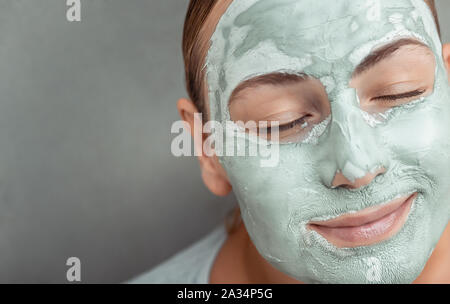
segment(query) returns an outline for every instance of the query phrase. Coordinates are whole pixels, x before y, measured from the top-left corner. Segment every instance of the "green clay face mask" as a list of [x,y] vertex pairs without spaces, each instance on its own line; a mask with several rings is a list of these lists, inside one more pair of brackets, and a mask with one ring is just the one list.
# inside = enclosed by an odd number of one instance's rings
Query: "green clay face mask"
[[[273,167],[261,167],[259,157],[220,157],[238,199],[242,217],[248,232],[259,253],[277,269],[303,282],[344,283],[408,283],[414,281],[421,272],[450,219],[450,91],[441,53],[441,45],[431,12],[423,0],[234,0],[220,20],[211,40],[211,45],[206,62],[211,118],[223,122],[231,120],[228,101],[234,89],[242,82],[255,76],[278,72],[297,74],[302,73],[321,81],[327,93],[332,114],[311,129],[308,140],[279,144],[279,163]],[[426,96],[376,115],[362,110],[357,90],[349,86],[354,70],[374,49],[403,38],[412,38],[428,46],[435,58],[434,86],[431,92]],[[396,234],[386,240],[371,245],[354,247],[337,247],[316,231],[306,228],[309,221],[322,221],[383,204],[417,192],[404,225]],[[382,167],[387,170],[365,186],[353,189],[332,186],[332,181],[338,172],[351,182]]]

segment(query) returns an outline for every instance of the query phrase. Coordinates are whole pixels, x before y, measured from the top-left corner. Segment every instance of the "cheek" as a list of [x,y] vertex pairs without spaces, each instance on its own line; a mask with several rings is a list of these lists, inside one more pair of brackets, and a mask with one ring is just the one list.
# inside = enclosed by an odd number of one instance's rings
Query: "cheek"
[[291,260],[298,256],[299,243],[302,238],[300,228],[300,223],[310,218],[329,211],[325,208],[331,204],[325,204],[327,193],[320,181],[317,168],[321,164],[312,160],[307,149],[294,145],[281,147],[279,153],[280,161],[277,167],[271,168],[260,167],[259,157],[223,157],[221,161],[229,177],[241,209],[241,214],[249,234],[255,245],[263,256],[271,262],[271,257],[275,257],[279,260]]
[[444,180],[449,184],[450,164],[450,101],[443,99],[437,99],[435,95],[434,98],[429,98],[422,104],[412,109],[406,109],[391,120],[387,122],[385,126],[380,128],[380,133],[382,140],[382,144],[388,149],[389,157],[402,163],[407,165],[420,167],[424,172],[438,182]]
[[260,167],[259,157],[225,157],[222,161],[232,184],[233,190],[237,197],[242,209],[250,213],[255,222],[266,223],[277,226],[280,230],[285,230],[293,216],[302,217],[296,219],[300,221],[312,217],[322,212],[327,204],[323,204],[328,192],[322,181],[320,170],[322,156],[317,156],[317,147],[311,146],[289,145],[280,145],[278,166],[271,168]]

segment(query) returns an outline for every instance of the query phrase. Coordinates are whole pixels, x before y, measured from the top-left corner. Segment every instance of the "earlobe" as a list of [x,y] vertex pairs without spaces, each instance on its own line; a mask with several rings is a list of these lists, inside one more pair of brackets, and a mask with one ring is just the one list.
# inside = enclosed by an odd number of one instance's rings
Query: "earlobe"
[[447,73],[449,81],[450,83],[450,43],[448,43],[443,45],[443,51],[442,51],[444,63],[446,67],[447,71]]
[[218,162],[217,164],[213,163],[214,161],[212,158],[204,157],[204,163],[200,160],[202,168],[201,169],[203,182],[212,193],[218,196],[226,196],[231,192],[232,188],[226,176],[226,174],[222,174],[222,168],[217,168]]

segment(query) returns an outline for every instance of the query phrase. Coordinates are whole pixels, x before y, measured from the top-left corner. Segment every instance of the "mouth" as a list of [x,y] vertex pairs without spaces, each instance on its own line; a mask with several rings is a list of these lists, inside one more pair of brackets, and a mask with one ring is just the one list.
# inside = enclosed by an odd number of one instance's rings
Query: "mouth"
[[312,221],[307,224],[307,228],[315,231],[321,235],[331,243],[339,248],[347,248],[372,245],[383,241],[392,237],[402,228],[406,221],[412,205],[418,193],[413,193],[412,195],[401,197],[383,205],[370,207],[355,213],[348,213],[327,221]]

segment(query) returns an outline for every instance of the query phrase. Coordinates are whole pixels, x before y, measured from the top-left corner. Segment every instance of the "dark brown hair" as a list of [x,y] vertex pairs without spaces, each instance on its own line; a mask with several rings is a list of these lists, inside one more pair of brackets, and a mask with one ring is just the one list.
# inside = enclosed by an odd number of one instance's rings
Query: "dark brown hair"
[[207,114],[205,110],[205,99],[203,87],[205,74],[203,68],[205,58],[202,58],[200,50],[200,41],[199,36],[207,18],[215,5],[220,0],[190,0],[185,20],[184,26],[182,46],[183,55],[185,67],[185,79],[187,91],[191,100],[196,106],[198,110],[205,115]]
[[[205,74],[203,69],[205,57],[201,52],[200,41],[199,37],[206,20],[216,4],[220,0],[190,0],[185,20],[184,26],[182,46],[183,55],[185,67],[185,79],[187,91],[190,98],[197,108],[204,116],[206,115],[205,106],[206,97],[204,93],[204,82]],[[435,4],[435,0],[424,0],[430,8],[435,20],[438,31],[440,35],[440,27],[436,8]]]

